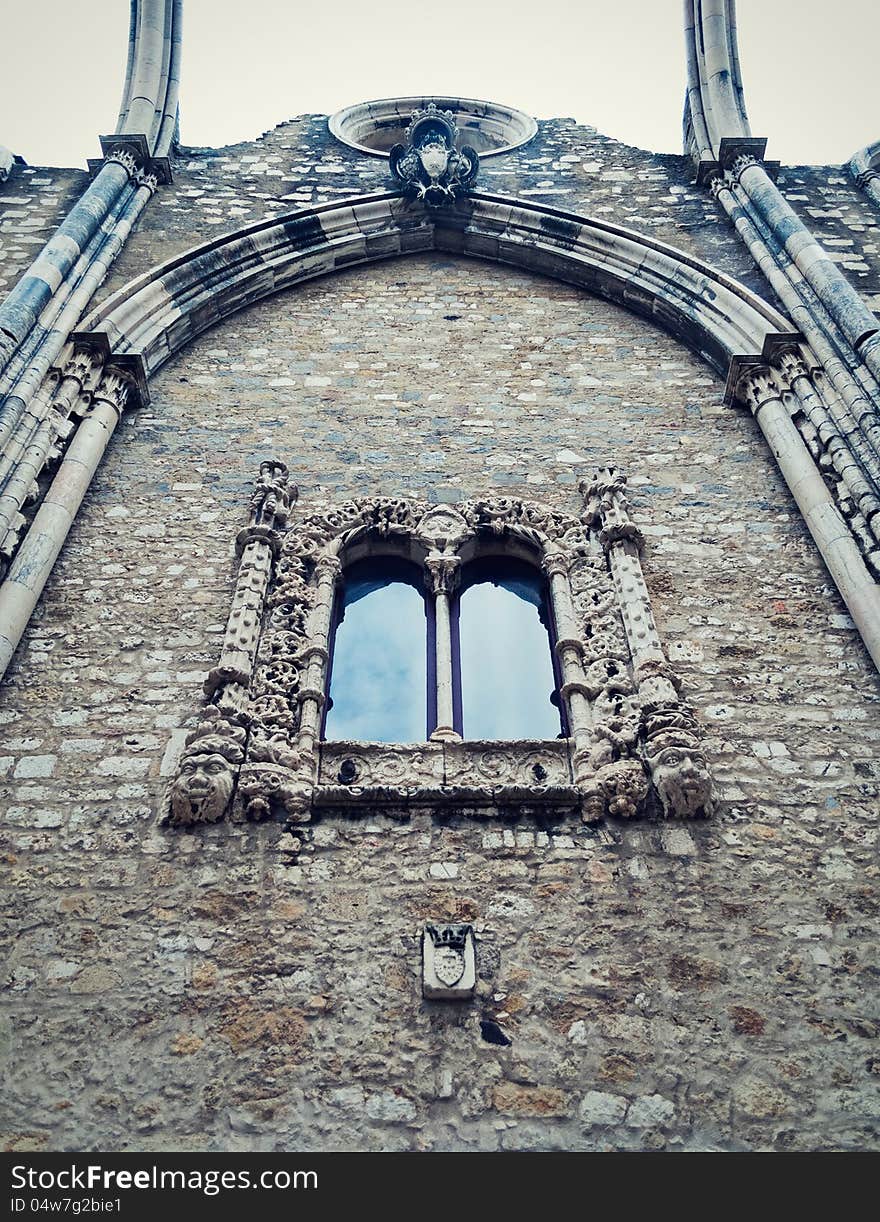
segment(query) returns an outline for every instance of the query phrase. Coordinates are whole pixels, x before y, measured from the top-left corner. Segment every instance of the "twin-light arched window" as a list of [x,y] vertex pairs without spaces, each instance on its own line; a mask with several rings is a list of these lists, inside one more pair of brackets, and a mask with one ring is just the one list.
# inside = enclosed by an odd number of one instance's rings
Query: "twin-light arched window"
[[[338,592],[331,641],[330,679],[324,731],[325,739],[385,742],[418,742],[430,737],[437,725],[437,616],[434,598],[424,592],[423,570],[417,564],[397,558],[371,558],[347,566]],[[520,559],[475,559],[463,567],[460,584],[448,603],[451,651],[453,730],[468,740],[550,739],[565,734],[553,645],[553,623],[546,584],[539,570]]]

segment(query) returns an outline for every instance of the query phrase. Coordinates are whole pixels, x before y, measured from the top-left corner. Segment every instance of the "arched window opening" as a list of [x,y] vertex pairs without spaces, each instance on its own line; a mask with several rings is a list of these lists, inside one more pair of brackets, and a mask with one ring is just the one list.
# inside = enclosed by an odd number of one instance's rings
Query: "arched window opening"
[[420,568],[403,560],[381,558],[360,561],[345,570],[337,597],[331,641],[329,696],[325,712],[324,739],[403,743],[424,741],[433,728],[435,713],[433,670],[433,614],[424,597]]
[[459,730],[466,739],[549,739],[565,733],[553,645],[553,624],[546,584],[539,572],[527,563],[509,558],[475,561],[464,570],[453,631],[454,675],[461,685],[456,697]]

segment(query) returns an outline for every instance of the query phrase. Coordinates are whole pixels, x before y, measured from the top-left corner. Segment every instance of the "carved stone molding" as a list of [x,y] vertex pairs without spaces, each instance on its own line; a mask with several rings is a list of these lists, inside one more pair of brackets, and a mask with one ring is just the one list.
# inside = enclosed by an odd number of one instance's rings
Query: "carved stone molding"
[[[205,683],[207,706],[169,789],[165,818],[171,824],[214,822],[227,811],[237,818],[308,822],[314,809],[396,809],[419,805],[471,813],[497,810],[575,812],[588,822],[608,815],[632,817],[651,808],[666,816],[704,816],[712,810],[711,783],[694,719],[678,695],[678,683],[661,649],[639,560],[642,537],[629,515],[623,475],[609,468],[581,486],[584,511],[579,518],[514,498],[478,499],[452,507],[384,497],[345,501],[287,521],[295,496],[282,463],[263,463],[245,529],[237,536],[241,559],[222,654]],[[462,742],[438,712],[438,734],[418,745],[319,741],[320,717],[325,698],[333,607],[338,577],[350,561],[396,554],[421,563],[439,615],[458,580],[462,563],[481,553],[497,555],[500,550],[528,557],[547,574],[570,738],[547,741]]]

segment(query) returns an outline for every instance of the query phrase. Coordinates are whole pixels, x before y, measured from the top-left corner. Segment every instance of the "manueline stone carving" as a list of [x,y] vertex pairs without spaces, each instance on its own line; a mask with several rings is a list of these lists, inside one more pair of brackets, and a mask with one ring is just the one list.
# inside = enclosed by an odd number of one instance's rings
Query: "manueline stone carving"
[[[218,821],[227,812],[240,777],[247,742],[248,760],[274,763],[263,740],[282,738],[287,722],[280,707],[273,722],[270,704],[265,717],[256,719],[261,733],[255,737],[251,689],[266,597],[283,526],[298,491],[289,485],[287,467],[273,460],[262,463],[250,506],[248,524],[238,535],[237,548],[240,560],[231,611],[227,623],[220,660],[205,679],[204,690],[208,703],[200,718],[199,725],[187,739],[185,751],[165,798],[165,821],[175,826]],[[264,812],[258,796],[251,817],[260,817]],[[248,794],[246,774],[242,788]],[[264,788],[272,788],[268,776]]]
[[164,822],[171,825],[184,826],[217,822],[224,816],[233,793],[238,767],[243,762],[245,730],[223,719],[216,710],[212,709],[213,716],[205,715],[196,731],[187,738],[183,755],[166,797]]
[[464,146],[459,152],[455,147],[458,131],[452,111],[442,111],[432,102],[425,109],[415,111],[406,130],[406,143],[394,144],[389,156],[392,175],[400,184],[405,194],[433,208],[451,203],[470,188],[476,179],[479,167],[479,156],[471,146]]
[[[603,703],[606,710],[599,733],[613,756],[630,745],[636,707],[640,717],[639,736],[664,816],[690,817],[711,814],[713,808],[712,779],[700,743],[698,725],[679,695],[679,681],[663,653],[640,563],[642,537],[630,519],[625,476],[610,467],[580,486],[585,505],[584,520],[599,528],[599,539],[608,559],[608,569],[616,591],[630,664],[624,664],[612,617],[605,613],[601,618],[603,635],[606,639],[599,654],[594,653],[592,673],[603,685],[595,704]],[[637,780],[630,770],[620,781],[616,801],[621,811],[639,797]]]
[[[623,477],[610,468],[580,487],[585,501],[580,518],[515,498],[479,499],[451,507],[386,496],[351,500],[287,521],[296,494],[281,463],[264,463],[238,545],[241,560],[221,658],[205,680],[206,708],[170,788],[168,823],[214,822],[232,808],[236,818],[308,822],[315,808],[394,808],[437,803],[469,813],[498,809],[574,811],[590,822],[608,815],[629,818],[649,809],[652,784],[657,812],[676,817],[708,815],[712,808],[711,782],[695,720],[679,696],[678,683],[660,646],[638,557],[643,538],[630,518]],[[422,745],[320,741],[336,586],[349,555],[402,555],[422,562],[427,593],[436,600],[436,624],[448,623],[448,601],[457,586],[463,559],[508,541],[532,557],[548,577],[570,737],[550,742],[464,742],[442,718],[438,672],[438,731]],[[444,655],[437,637],[438,671]]]

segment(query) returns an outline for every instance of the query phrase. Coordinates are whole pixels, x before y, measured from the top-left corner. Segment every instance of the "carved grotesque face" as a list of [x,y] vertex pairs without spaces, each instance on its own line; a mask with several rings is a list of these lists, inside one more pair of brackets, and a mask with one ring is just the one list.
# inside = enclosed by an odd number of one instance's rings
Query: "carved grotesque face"
[[191,755],[183,759],[170,790],[171,821],[178,824],[210,823],[221,819],[231,797],[233,785],[233,771],[231,765],[222,755],[215,753],[201,753]]
[[705,759],[701,753],[693,748],[668,746],[651,759],[652,776],[666,813],[675,816],[691,816],[702,813],[708,814],[711,806],[711,779]]

